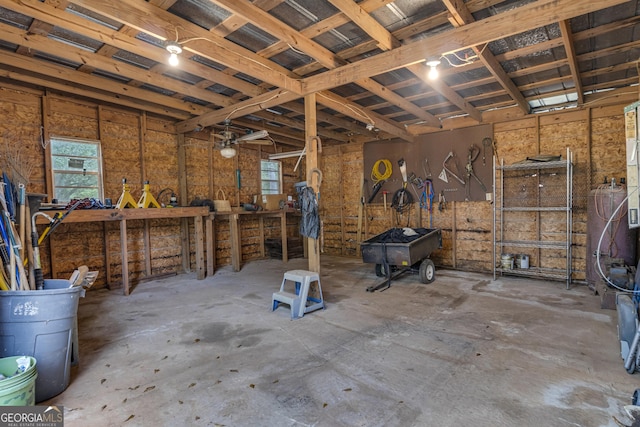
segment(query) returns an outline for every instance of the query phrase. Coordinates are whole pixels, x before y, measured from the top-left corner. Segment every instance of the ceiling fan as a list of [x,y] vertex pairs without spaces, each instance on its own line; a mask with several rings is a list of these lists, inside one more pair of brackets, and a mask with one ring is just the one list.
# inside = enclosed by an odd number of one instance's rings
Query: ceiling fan
[[216,147],[220,149],[221,155],[226,158],[233,158],[236,154],[236,150],[233,145],[245,143],[260,145],[272,145],[273,143],[266,130],[252,131],[243,135],[238,135],[238,133],[231,130],[231,124],[230,120],[225,120],[224,125],[224,129],[220,132],[211,134],[214,139],[218,139],[220,141],[216,143]]

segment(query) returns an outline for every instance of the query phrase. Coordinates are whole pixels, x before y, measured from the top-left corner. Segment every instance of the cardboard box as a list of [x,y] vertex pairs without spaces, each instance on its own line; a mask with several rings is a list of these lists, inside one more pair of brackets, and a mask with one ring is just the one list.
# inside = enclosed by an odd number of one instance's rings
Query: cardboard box
[[286,202],[286,196],[283,194],[276,194],[274,195],[261,195],[261,205],[264,210],[280,210],[280,202],[282,201]]

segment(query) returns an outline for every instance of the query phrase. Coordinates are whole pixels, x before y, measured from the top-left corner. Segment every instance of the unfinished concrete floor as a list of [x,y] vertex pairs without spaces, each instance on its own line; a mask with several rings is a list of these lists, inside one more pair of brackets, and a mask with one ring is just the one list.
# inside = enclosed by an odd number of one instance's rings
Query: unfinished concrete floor
[[276,260],[252,261],[236,274],[227,266],[201,282],[190,274],[139,284],[127,298],[118,290],[89,291],[79,306],[80,365],[74,369],[69,389],[47,403],[64,405],[66,426],[457,426],[616,426],[613,417],[629,422],[622,410],[640,384],[640,373],[627,375],[620,356],[615,311],[599,309],[599,299],[582,285],[566,291],[564,283],[506,277],[493,282],[491,276],[438,269],[435,283],[421,285],[417,276],[405,275],[384,292],[367,293],[364,288],[378,282],[371,265],[356,259],[323,256],[321,278],[327,308],[291,321],[287,305],[271,312],[271,294],[278,289],[285,270],[307,268],[306,260],[294,259],[285,264]]

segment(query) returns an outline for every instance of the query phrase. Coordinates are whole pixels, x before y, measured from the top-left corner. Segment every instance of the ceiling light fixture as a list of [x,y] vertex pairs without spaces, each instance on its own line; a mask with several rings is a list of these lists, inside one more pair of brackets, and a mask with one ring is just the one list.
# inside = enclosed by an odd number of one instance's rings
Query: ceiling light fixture
[[438,78],[439,77],[439,73],[437,67],[441,63],[440,60],[435,59],[437,60],[430,60],[426,62],[426,65],[430,67],[430,69],[428,73],[428,77],[430,80],[434,80]]
[[179,60],[177,55],[181,53],[182,52],[182,48],[181,47],[177,42],[173,41],[168,41],[170,42],[167,42],[165,47],[168,52],[170,53],[169,60],[168,59],[169,64],[173,66],[177,66],[179,64]]
[[220,150],[222,157],[229,159],[234,157],[236,155],[236,151],[233,147],[227,146]]

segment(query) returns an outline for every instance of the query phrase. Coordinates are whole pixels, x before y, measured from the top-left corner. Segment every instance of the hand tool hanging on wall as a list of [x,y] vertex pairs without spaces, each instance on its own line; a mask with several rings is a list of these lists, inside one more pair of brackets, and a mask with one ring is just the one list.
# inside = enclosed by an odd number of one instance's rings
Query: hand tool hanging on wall
[[395,192],[392,201],[392,206],[396,211],[396,224],[400,226],[403,214],[407,214],[406,226],[409,227],[410,217],[410,211],[413,201],[413,197],[410,192],[407,191],[407,180],[406,163],[402,157],[398,162],[403,180],[402,188]]
[[[376,162],[372,168],[371,174],[371,178],[374,183],[371,195],[366,203],[371,203],[386,181],[391,177],[392,173],[392,167],[391,162],[387,159],[381,159]],[[381,166],[384,166],[384,171],[379,170]]]
[[433,202],[434,194],[433,183],[431,179],[425,179],[423,185],[422,189],[423,189],[420,199],[420,206],[428,212],[429,216],[429,228],[432,228],[432,218]]
[[406,164],[405,160],[402,158],[398,160],[398,163],[402,177],[403,181],[403,188],[406,188],[407,182],[407,173]]
[[[448,183],[447,174],[451,175],[453,177],[457,180],[463,185],[465,185],[465,181],[453,172],[448,168],[447,167],[447,162],[451,159],[455,157],[453,152],[449,152],[449,153],[443,162],[443,170],[439,176],[439,178]],[[457,163],[456,165],[456,170],[457,168]]]
[[490,155],[494,154],[493,153],[493,142],[491,138],[487,137],[483,138],[482,142],[483,148],[483,155],[482,160],[483,166],[486,166],[486,153],[488,146],[490,149]]
[[446,200],[443,189],[439,194],[438,206],[438,210],[441,212],[443,212],[446,208]]
[[466,172],[467,182],[465,186],[465,200],[468,201],[471,199],[470,191],[471,181],[472,176],[479,184],[485,193],[487,192],[487,188],[479,178],[478,178],[473,169],[473,163],[477,158],[480,152],[479,148],[474,144],[469,147],[468,156],[468,161],[465,168]]
[[425,178],[429,178],[432,176],[429,163],[428,160],[429,159],[425,157],[423,168],[423,171],[425,175]]

